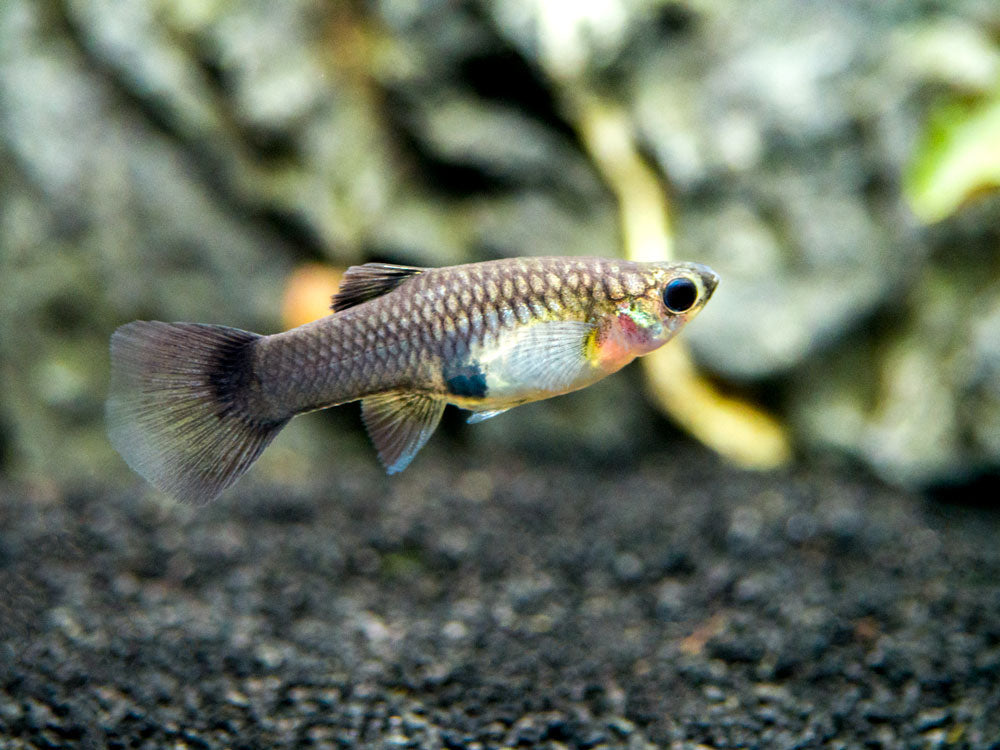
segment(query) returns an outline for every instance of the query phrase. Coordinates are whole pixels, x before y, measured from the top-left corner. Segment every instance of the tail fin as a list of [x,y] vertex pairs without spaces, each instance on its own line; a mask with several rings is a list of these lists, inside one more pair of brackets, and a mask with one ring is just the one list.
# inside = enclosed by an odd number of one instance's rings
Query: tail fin
[[244,474],[288,420],[261,420],[251,411],[252,345],[260,335],[232,328],[202,324],[135,321],[119,328],[111,337],[111,382],[106,412],[110,441],[130,467],[158,489],[181,500],[203,503],[212,499]]

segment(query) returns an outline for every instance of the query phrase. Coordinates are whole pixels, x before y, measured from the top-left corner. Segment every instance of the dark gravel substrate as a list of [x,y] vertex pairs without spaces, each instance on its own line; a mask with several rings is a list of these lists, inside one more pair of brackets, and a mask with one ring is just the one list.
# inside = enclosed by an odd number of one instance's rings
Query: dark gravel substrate
[[747,475],[720,466],[704,452],[688,450],[632,469],[532,466],[517,458],[471,459],[426,455],[396,480],[378,476],[372,462],[346,468],[290,495],[246,482],[215,505],[201,509],[153,503],[137,485],[127,493],[92,490],[66,495],[46,486],[0,488],[0,747],[500,747],[727,747],[1000,748],[1000,512],[906,496],[863,479],[817,471],[778,476]]

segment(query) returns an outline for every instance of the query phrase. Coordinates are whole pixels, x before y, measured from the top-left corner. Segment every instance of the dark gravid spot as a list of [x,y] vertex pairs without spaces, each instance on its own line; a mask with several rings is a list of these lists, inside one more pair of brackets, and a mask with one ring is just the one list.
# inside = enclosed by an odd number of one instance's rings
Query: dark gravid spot
[[443,376],[448,391],[454,396],[482,398],[486,396],[487,390],[486,377],[478,362],[465,362],[454,365],[446,365],[443,369]]

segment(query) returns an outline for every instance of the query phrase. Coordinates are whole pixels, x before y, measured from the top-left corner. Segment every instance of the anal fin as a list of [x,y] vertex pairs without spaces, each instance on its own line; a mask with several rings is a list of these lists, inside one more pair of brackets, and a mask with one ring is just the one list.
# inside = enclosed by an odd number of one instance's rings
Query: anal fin
[[400,391],[392,391],[367,397],[362,400],[362,414],[364,423],[381,461],[389,474],[395,474],[405,469],[434,432],[441,418],[446,403],[438,398],[419,393]]

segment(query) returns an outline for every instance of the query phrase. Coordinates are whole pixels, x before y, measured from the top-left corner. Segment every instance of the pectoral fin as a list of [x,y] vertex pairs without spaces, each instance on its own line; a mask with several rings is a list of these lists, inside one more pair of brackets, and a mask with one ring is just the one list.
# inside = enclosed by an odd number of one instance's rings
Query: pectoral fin
[[424,394],[394,391],[370,396],[362,400],[362,413],[365,426],[383,464],[389,474],[395,474],[405,469],[434,432],[441,418],[445,405],[444,401]]
[[591,366],[586,356],[587,341],[595,327],[589,323],[578,321],[553,321],[538,323],[530,326],[520,333],[514,345],[504,356],[502,366],[504,378],[510,382],[528,385],[544,390],[559,393],[571,388],[585,370],[589,370]]

